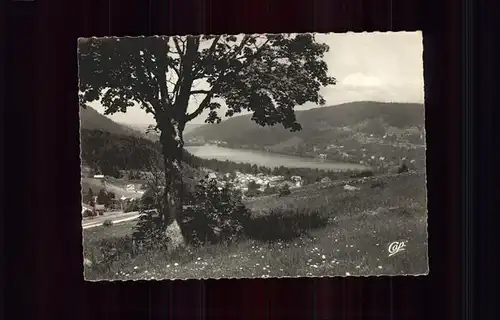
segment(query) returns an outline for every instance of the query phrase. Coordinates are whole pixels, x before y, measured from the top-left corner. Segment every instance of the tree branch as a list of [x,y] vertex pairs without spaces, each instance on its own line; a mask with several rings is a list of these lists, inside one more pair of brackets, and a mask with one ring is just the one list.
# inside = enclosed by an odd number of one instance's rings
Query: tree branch
[[179,84],[176,88],[178,93],[175,102],[175,106],[183,109],[178,109],[179,111],[178,117],[177,119],[184,123],[185,119],[185,114],[189,100],[191,90],[194,79],[194,63],[198,55],[199,43],[199,37],[188,37],[186,40],[185,50],[185,54],[181,62],[183,72],[182,73],[182,78],[178,80],[178,84]]
[[184,50],[182,49],[181,48],[179,44],[179,39],[177,37],[173,37],[174,44],[176,48],[177,52],[181,58],[181,60],[183,59],[184,55]]
[[210,90],[192,90],[191,92],[190,90],[190,95],[197,94],[209,94],[210,92]]
[[[213,55],[215,51],[217,44],[221,38],[221,35],[217,35],[214,39],[209,49],[206,57],[204,58],[207,59]],[[197,77],[199,72],[202,67],[202,64],[199,64],[193,73],[195,78]]]
[[[186,115],[186,122],[191,121],[202,113],[208,106],[210,102],[216,91],[218,91],[221,84],[227,78],[230,73],[226,73],[225,75],[221,75],[215,82],[212,88],[202,101],[199,106],[193,113]],[[234,70],[233,74],[236,74],[248,66],[258,57],[265,47],[270,40],[268,39],[256,50],[255,54],[245,60],[245,62],[240,65],[240,67]],[[248,40],[251,36],[246,35],[239,47],[235,50],[231,56],[236,56],[241,51]]]

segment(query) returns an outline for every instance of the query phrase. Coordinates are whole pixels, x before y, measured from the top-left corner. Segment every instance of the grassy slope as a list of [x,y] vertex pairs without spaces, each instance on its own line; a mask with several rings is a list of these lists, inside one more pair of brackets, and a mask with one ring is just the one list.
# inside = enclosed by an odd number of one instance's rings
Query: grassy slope
[[[265,243],[249,240],[228,246],[210,246],[195,250],[191,249],[171,254],[155,252],[116,262],[112,269],[104,273],[97,273],[87,268],[85,277],[90,280],[105,279],[178,278],[262,277],[345,275],[347,271],[351,275],[422,274],[427,272],[427,227],[425,175],[413,173],[391,176],[378,177],[348,182],[362,189],[355,192],[345,191],[339,183],[320,184],[295,190],[290,196],[279,198],[272,196],[247,203],[255,214],[264,214],[271,208],[299,208],[312,210],[317,207],[329,215],[331,222],[327,227],[311,231],[309,237],[298,238],[290,242]],[[130,232],[133,224],[125,223],[107,228],[95,228],[84,232],[85,248],[87,252],[94,250],[96,241],[115,235],[121,236]],[[408,240],[406,251],[390,257],[387,249],[390,242]],[[381,179],[387,183],[386,188],[371,188],[372,181]]]
[[313,138],[327,134],[332,127],[353,126],[369,119],[381,118],[387,126],[400,128],[424,124],[424,108],[422,104],[402,103],[354,102],[333,106],[317,108],[304,111],[295,111],[297,119],[304,129],[298,132],[290,132],[279,125],[272,127],[261,127],[253,122],[250,115],[239,116],[226,120],[219,124],[202,126],[193,130],[185,135],[187,139],[191,137],[203,137],[208,140],[220,140],[238,144],[259,145],[265,144],[267,146],[278,144],[295,137],[307,141]]

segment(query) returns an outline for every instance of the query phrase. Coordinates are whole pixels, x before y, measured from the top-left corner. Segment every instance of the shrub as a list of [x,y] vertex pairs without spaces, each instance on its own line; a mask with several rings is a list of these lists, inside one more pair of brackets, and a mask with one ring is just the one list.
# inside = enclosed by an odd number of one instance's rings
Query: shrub
[[157,206],[159,200],[162,201],[160,200],[162,199],[158,199],[158,191],[151,188],[148,188],[141,197],[139,206],[144,210],[148,210],[153,209]]
[[305,234],[310,230],[326,226],[328,223],[328,218],[321,215],[318,211],[308,212],[305,210],[288,210],[284,211],[276,210],[272,210],[268,215],[256,217],[249,220],[245,226],[245,234],[249,237],[257,240],[270,242],[277,241],[288,241]]
[[374,173],[372,171],[368,170],[363,170],[365,171],[357,172],[351,175],[352,178],[357,178],[370,177],[374,175]]
[[139,201],[134,200],[126,203],[124,207],[124,211],[125,213],[129,212],[140,211],[141,209],[141,207]]
[[398,173],[401,173],[408,172],[408,167],[407,165],[403,163],[398,169]]
[[243,227],[250,217],[250,212],[241,201],[241,193],[228,184],[219,189],[216,179],[206,179],[200,181],[196,187],[194,192],[189,195],[187,201],[187,206],[183,211],[183,215],[179,220],[179,224],[184,237],[189,244],[194,245],[199,245],[207,243],[211,244],[236,241],[243,233]]
[[290,195],[291,193],[290,188],[288,184],[284,184],[279,190],[279,196],[283,196]]
[[264,194],[269,195],[275,194],[279,192],[278,191],[276,187],[271,187],[268,183],[266,187],[264,190]]
[[260,185],[254,181],[253,180],[248,183],[248,191],[257,191],[260,187]]
[[163,227],[161,216],[155,212],[142,212],[135,227],[133,232],[132,237],[136,245],[136,248],[148,250],[157,249],[167,249],[169,240]]
[[104,221],[103,224],[104,227],[111,227],[113,225],[113,221],[112,221],[108,219]]
[[131,237],[126,236],[124,237],[114,237],[100,240],[90,245],[85,246],[84,256],[94,263],[93,268],[101,272],[108,272],[112,267],[113,263],[122,259],[129,259],[133,254],[133,243]]
[[108,194],[105,189],[101,189],[98,194],[97,197],[97,202],[98,204],[107,205],[105,206],[109,205],[110,201],[110,199]]
[[87,193],[83,195],[82,199],[84,203],[92,205],[92,203],[94,196],[93,192],[91,188],[88,188],[88,189]]
[[91,217],[95,214],[90,210],[85,210],[83,213],[83,217]]
[[249,190],[245,192],[245,196],[248,197],[257,197],[261,195],[261,191],[259,190]]
[[386,184],[384,183],[386,182],[380,181],[376,181],[377,182],[373,182],[371,185],[371,188],[384,188]]

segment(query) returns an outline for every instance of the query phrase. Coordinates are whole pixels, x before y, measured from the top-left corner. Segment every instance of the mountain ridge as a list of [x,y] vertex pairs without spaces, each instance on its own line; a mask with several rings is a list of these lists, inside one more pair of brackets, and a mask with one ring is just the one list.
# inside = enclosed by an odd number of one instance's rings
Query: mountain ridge
[[383,126],[398,128],[421,127],[425,124],[424,105],[419,103],[392,103],[369,101],[359,101],[305,110],[295,111],[298,123],[302,125],[302,131],[291,132],[279,125],[262,127],[252,121],[251,114],[237,116],[226,120],[219,124],[202,126],[184,135],[186,140],[201,138],[205,140],[213,140],[224,141],[230,144],[267,146],[285,143],[290,140],[308,140],[318,137],[327,137],[332,134],[331,131],[340,128],[366,126],[366,122],[380,122]]
[[146,135],[137,130],[116,122],[105,116],[100,113],[91,107],[88,106],[84,108],[80,106],[80,128],[90,130],[98,130],[114,134],[121,135],[133,136],[141,138],[147,138]]

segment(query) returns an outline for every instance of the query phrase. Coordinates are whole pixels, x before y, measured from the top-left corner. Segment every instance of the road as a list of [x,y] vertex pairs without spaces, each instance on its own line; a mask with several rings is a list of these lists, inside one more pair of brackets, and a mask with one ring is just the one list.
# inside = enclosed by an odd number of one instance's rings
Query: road
[[129,212],[125,213],[121,212],[105,212],[103,216],[98,216],[91,219],[86,218],[82,221],[82,225],[83,229],[86,229],[94,227],[101,226],[105,220],[111,220],[114,224],[137,219],[141,213],[136,211],[134,212]]

